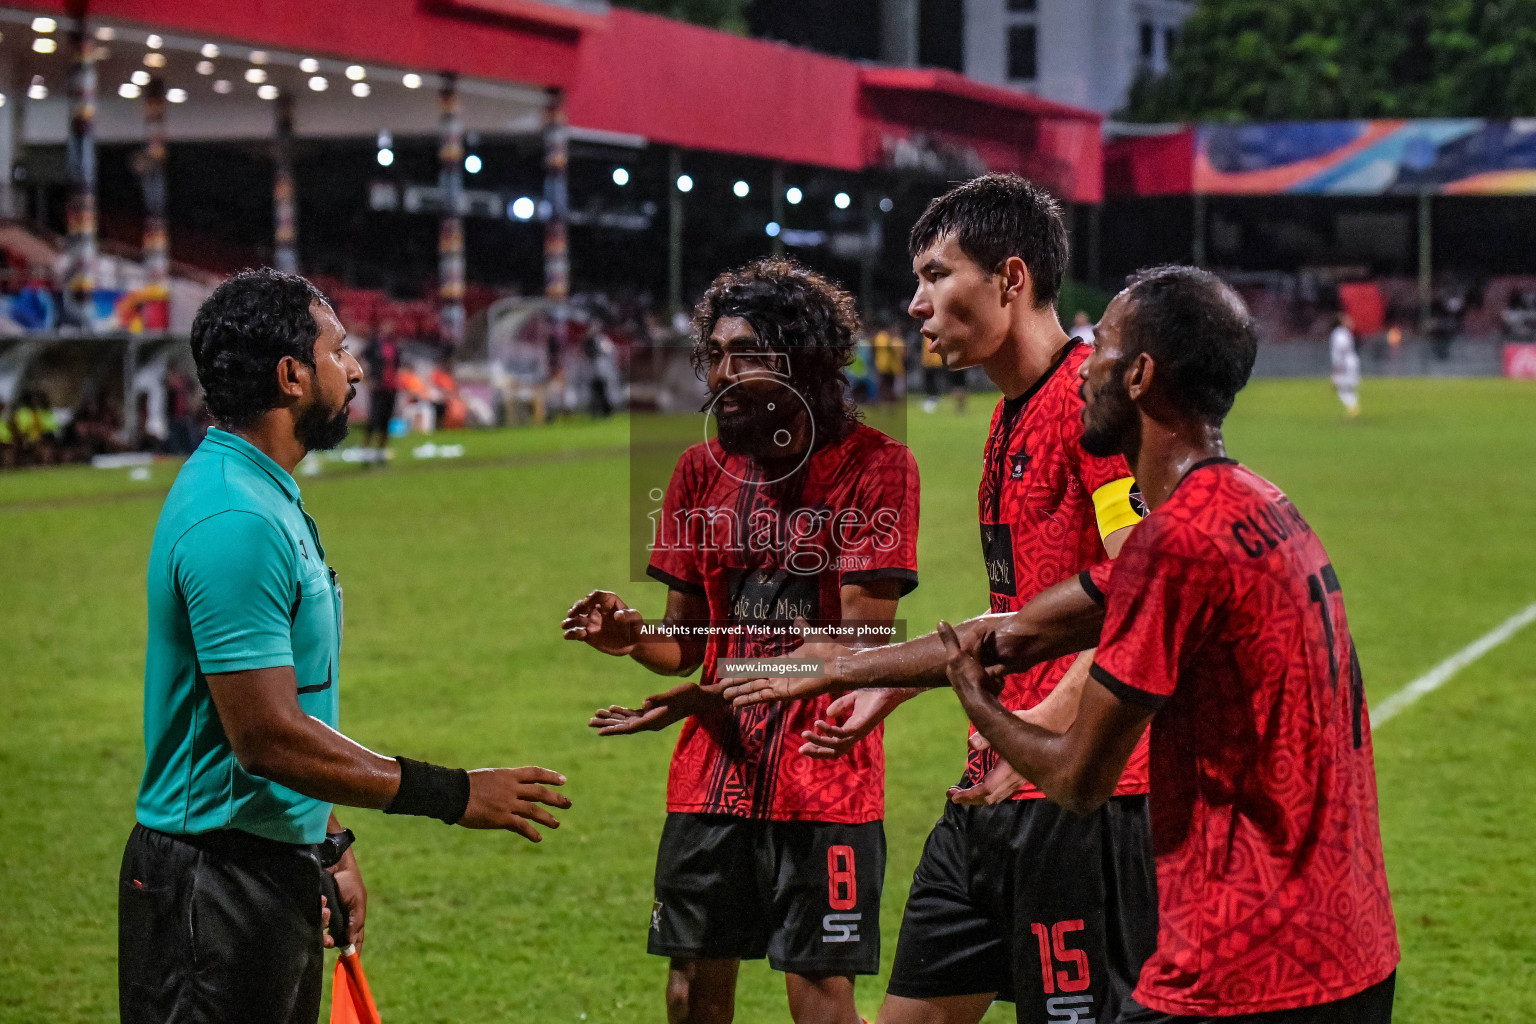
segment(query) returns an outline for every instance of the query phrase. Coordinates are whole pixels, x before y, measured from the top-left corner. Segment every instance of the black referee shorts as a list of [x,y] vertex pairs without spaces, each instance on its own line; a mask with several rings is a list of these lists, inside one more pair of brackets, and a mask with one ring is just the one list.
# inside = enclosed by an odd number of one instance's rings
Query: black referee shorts
[[668,813],[659,849],[648,948],[651,954],[682,959],[768,959],[774,970],[799,974],[876,974],[879,970],[879,908],[885,868],[885,843],[882,822],[855,824],[765,821],[718,814]]
[[1019,1022],[1112,1021],[1138,980],[1141,967],[1156,945],[1156,887],[1146,796],[1114,797],[1092,815],[1079,818],[1046,799],[1017,800],[989,807],[947,806],[928,840],[915,874],[902,922],[888,993],[916,1000],[987,993],[1015,1003]]
[[1287,1010],[1219,1017],[1170,1015],[1146,1008],[1131,999],[1122,1009],[1115,1024],[1390,1024],[1394,1000],[1396,970],[1385,979],[1345,999],[1314,1006]]
[[120,876],[119,943],[120,1018],[126,1024],[229,1024],[316,1024],[322,989],[323,948],[320,899],[320,867],[315,847],[278,843],[232,829],[195,836],[174,836],[136,825],[126,846]]

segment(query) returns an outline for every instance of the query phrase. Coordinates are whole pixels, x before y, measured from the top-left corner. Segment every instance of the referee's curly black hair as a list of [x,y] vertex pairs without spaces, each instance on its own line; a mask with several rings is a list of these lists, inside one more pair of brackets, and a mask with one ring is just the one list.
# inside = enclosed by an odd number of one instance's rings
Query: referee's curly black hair
[[315,301],[330,306],[329,300],[306,278],[265,267],[239,272],[219,285],[198,309],[191,330],[191,348],[208,409],[220,425],[237,430],[251,425],[257,418],[280,404],[275,368],[283,357],[294,357],[314,369],[314,345],[320,329],[310,309]]
[[808,403],[818,432],[829,438],[840,438],[858,421],[859,413],[842,370],[853,361],[853,350],[860,323],[853,298],[835,282],[793,260],[782,258],[761,258],[717,276],[693,311],[693,366],[702,379],[708,368],[708,341],[718,319],[737,316],[747,321],[765,347],[789,353],[789,384]]

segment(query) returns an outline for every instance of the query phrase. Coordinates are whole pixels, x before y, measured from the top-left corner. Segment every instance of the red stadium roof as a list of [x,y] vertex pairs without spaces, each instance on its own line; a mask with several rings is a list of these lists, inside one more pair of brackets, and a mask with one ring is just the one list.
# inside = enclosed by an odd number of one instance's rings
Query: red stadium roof
[[[534,0],[279,0],[209,3],[204,0],[93,0],[88,17],[220,40],[393,66],[425,73],[451,71],[464,76],[567,90],[570,124],[638,136],[660,143],[847,170],[914,167],[951,175],[958,171],[1012,170],[1032,176],[1069,201],[1092,202],[1102,198],[1103,174],[1098,114],[975,82],[948,71],[870,67],[769,41],[753,40],[584,0],[556,3]],[[68,18],[76,4],[53,0],[33,0],[14,6]]]

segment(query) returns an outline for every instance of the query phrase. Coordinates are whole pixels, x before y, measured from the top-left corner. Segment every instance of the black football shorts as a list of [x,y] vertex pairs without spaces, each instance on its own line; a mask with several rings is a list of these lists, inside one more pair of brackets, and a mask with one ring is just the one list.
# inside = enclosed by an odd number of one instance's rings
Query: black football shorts
[[876,974],[879,970],[879,910],[885,867],[885,840],[881,821],[860,824],[764,821],[719,814],[668,813],[658,853],[648,946],[650,954],[683,959],[723,958],[768,959],[774,970],[799,974]]
[[1015,800],[989,807],[948,805],[929,837],[915,873],[900,931],[888,993],[901,997],[923,999],[995,992],[1000,999],[1014,1002],[1020,1023],[1111,1022],[1136,983],[1143,963],[1156,946],[1156,883],[1146,796],[1114,797],[1093,815],[1079,817],[1044,799]]

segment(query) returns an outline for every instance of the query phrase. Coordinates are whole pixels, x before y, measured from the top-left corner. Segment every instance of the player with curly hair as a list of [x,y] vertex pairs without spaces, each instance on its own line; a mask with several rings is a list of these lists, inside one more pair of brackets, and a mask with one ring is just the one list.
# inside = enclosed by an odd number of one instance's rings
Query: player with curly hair
[[[792,652],[803,640],[803,623],[824,629],[889,628],[900,597],[915,588],[919,484],[915,463],[907,447],[859,421],[844,375],[858,326],[852,299],[832,282],[787,260],[765,258],[718,276],[695,310],[694,365],[709,386],[706,413],[716,419],[717,437],[687,449],[675,467],[658,517],[648,574],[669,587],[664,620],[650,624],[612,592],[596,591],[574,604],[562,624],[565,636],[609,655],[630,657],[657,674],[702,678],[648,698],[637,710],[616,706],[599,710],[590,724],[605,736],[656,730],[683,720],[668,781],[668,814],[658,854],[648,951],[671,959],[666,999],[669,1021],[705,1024],[731,1021],[739,960],[764,958],[785,975],[790,1012],[797,1024],[857,1024],[853,977],[879,970],[879,905],[884,872],[882,719],[894,704],[890,695],[872,690],[840,701],[814,699],[736,711],[712,690],[723,661]],[[836,750],[803,742],[805,734],[839,720],[847,735]]]

